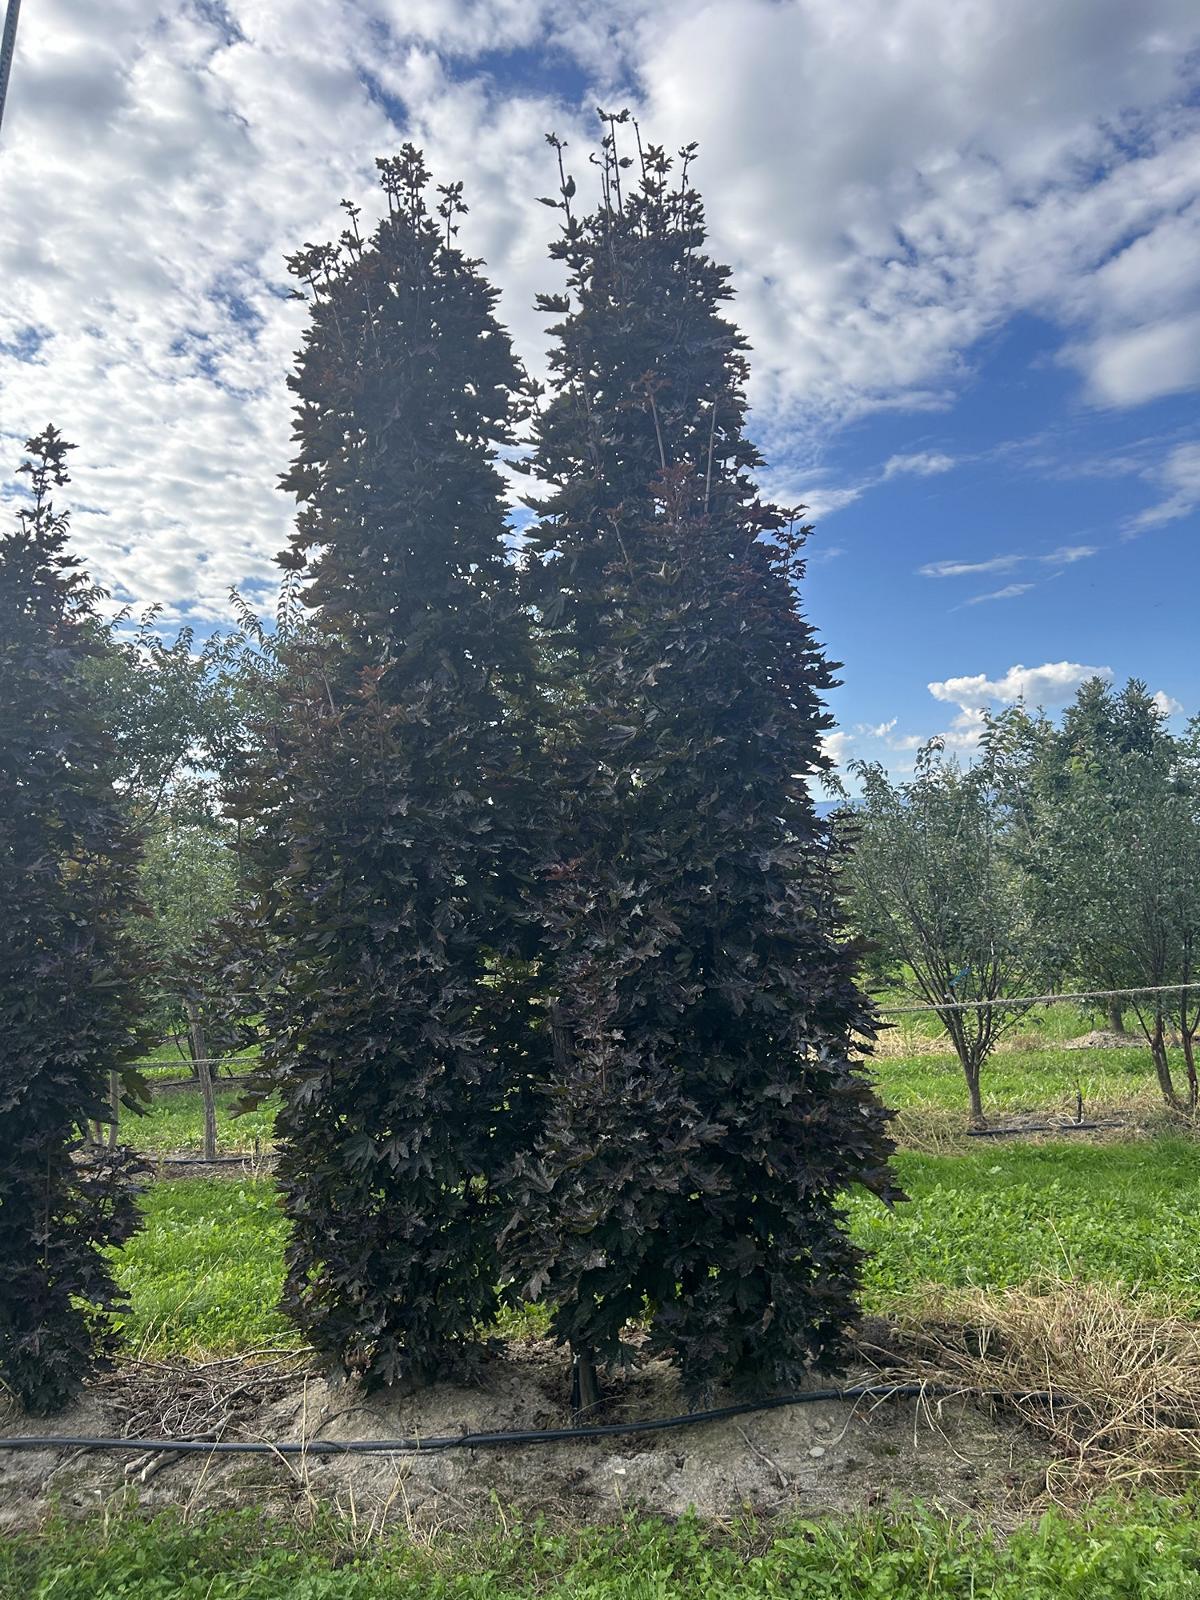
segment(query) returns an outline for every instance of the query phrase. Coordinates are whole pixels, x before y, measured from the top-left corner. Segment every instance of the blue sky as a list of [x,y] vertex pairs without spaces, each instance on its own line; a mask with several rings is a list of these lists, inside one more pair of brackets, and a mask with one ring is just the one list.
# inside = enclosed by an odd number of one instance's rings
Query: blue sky
[[738,317],[754,345],[753,425],[769,458],[768,491],[810,504],[817,523],[804,604],[844,669],[833,755],[877,757],[899,771],[933,733],[969,757],[983,710],[1020,696],[1056,709],[1091,670],[1143,677],[1175,717],[1200,710],[1194,631],[1200,476],[1200,12],[1186,0],[610,0],[180,0],[45,0],[24,10],[0,152],[0,445],[14,467],[23,437],[52,419],[75,441],[76,540],[93,573],[120,600],[207,628],[227,623],[229,584],[268,604],[291,509],[273,485],[290,452],[286,371],[301,328],[282,264],[287,251],[340,230],[343,195],[373,208],[373,160],[408,137],[423,145],[439,180],[464,179],[471,208],[462,239],[487,261],[520,352],[540,371],[546,343],[532,297],[558,285],[545,255],[548,128],[567,138],[583,186],[596,104],[633,107],[648,135],[672,147],[697,138],[714,252],[734,266]]

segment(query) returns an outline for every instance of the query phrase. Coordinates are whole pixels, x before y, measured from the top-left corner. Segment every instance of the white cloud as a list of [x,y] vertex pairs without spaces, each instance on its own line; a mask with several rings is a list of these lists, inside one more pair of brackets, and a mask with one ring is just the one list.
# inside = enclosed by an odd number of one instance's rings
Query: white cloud
[[847,553],[845,547],[837,546],[819,546],[805,548],[805,560],[809,566],[827,564],[839,558]]
[[1087,545],[1077,545],[1075,546],[1063,546],[1037,559],[1046,564],[1059,565],[1072,565],[1080,561],[1091,558],[1098,553],[1098,547]]
[[885,464],[883,476],[888,479],[901,474],[909,474],[919,476],[930,476],[945,473],[955,466],[954,457],[935,451],[892,455]]
[[963,603],[967,605],[975,605],[986,602],[1004,600],[1018,597],[1030,591],[1035,585],[1027,582],[1009,584],[999,589],[971,597]]
[[[1098,554],[1098,547],[1085,545],[1060,547],[1046,554],[1033,556],[1013,553],[977,561],[946,560],[927,563],[917,569],[917,575],[936,578],[951,578],[1010,572],[1023,565],[1033,563],[1050,566],[1065,567]],[[1022,585],[1012,585],[996,594],[977,598],[1006,598],[1015,593],[1024,592],[1035,585],[1028,583]]]
[[[381,32],[381,10],[314,0],[298,28],[293,9],[275,0],[163,9],[155,0],[121,0],[96,8],[48,0],[20,31],[0,165],[0,381],[5,400],[0,445],[5,471],[15,466],[24,438],[52,419],[80,447],[72,459],[74,518],[76,542],[94,576],[122,600],[165,603],[168,617],[227,618],[226,590],[235,582],[266,601],[277,582],[273,554],[284,544],[294,505],[274,487],[290,456],[290,400],[284,380],[303,327],[303,309],[289,299],[284,257],[308,239],[332,238],[345,225],[337,204],[345,194],[378,213],[373,161],[411,135],[425,143],[437,178],[472,177],[466,245],[498,262],[509,293],[505,309],[528,356],[543,343],[542,321],[531,309],[535,287],[546,287],[544,210],[531,201],[545,185],[544,129],[556,122],[574,137],[576,125],[544,96],[491,97],[486,85],[455,84],[430,52]],[[439,6],[441,37],[462,44],[493,8],[446,7],[463,25],[451,30]],[[513,43],[529,8],[514,4],[499,35]],[[403,134],[389,119],[388,108],[411,107]]]
[[882,739],[890,735],[897,725],[899,718],[895,717],[875,725],[867,724],[858,724],[855,731],[861,735],[876,739]]
[[939,736],[948,750],[964,754],[971,754],[978,750],[985,726],[985,714],[983,708],[963,708],[953,720],[949,728],[943,731]]
[[1125,406],[1189,389],[1200,381],[1200,276],[1195,265],[1200,256],[1200,202],[1185,203],[1177,210],[1166,209],[1155,226],[1143,231],[1095,271],[1087,287],[1095,329],[1091,342],[1072,354],[1086,377],[1092,398],[1103,404]]
[[1181,702],[1160,689],[1153,694],[1152,701],[1164,717],[1169,717],[1173,715],[1182,714],[1185,708]]
[[1160,501],[1134,518],[1131,526],[1134,531],[1144,530],[1187,516],[1200,502],[1200,440],[1180,445],[1173,450],[1154,474],[1164,495]]
[[[635,34],[653,127],[666,128],[671,143],[698,136],[712,193],[721,197],[720,242],[744,270],[746,320],[767,370],[758,379],[777,408],[825,403],[837,413],[895,401],[934,403],[956,383],[971,343],[1017,311],[1031,311],[1060,325],[1084,371],[1093,345],[1184,316],[1196,305],[1180,221],[1200,195],[1200,117],[1181,108],[1179,68],[1199,28],[1190,0],[1155,0],[1137,9],[1113,0],[1048,7],[1024,0],[956,8],[940,0],[825,0],[779,7],[766,0],[710,0],[696,8],[661,4]],[[1124,292],[1112,260],[1134,240],[1159,264],[1141,296]]]
[[[607,7],[562,0],[312,0],[300,10],[282,0],[239,0],[169,7],[156,0],[43,0],[20,28],[0,164],[0,452],[13,465],[23,437],[52,419],[82,446],[73,461],[79,546],[98,579],[122,597],[220,616],[231,581],[268,590],[293,508],[272,486],[290,454],[286,374],[303,315],[286,297],[285,252],[340,231],[343,194],[374,208],[373,159],[409,136],[425,146],[438,178],[467,181],[466,247],[488,260],[521,353],[540,371],[546,335],[531,299],[558,279],[545,254],[546,129],[565,134],[582,189],[594,101],[635,104],[648,136],[671,147],[697,137],[716,253],[734,265],[738,315],[753,343],[757,429],[783,469],[812,464],[800,451],[832,423],[874,408],[943,405],[965,376],[973,342],[1027,311],[1054,328],[1094,400],[1126,405],[1200,381],[1196,236],[1200,220],[1200,109],[1186,94],[1200,23],[1193,0],[976,0],[795,0],[616,0]],[[948,471],[951,459],[934,450],[890,457],[882,475]],[[544,83],[504,81],[505,49],[548,62]],[[1169,482],[1144,526],[1182,514],[1188,488]],[[813,513],[828,515],[864,489],[814,490]]]
[[[803,492],[795,503],[805,507],[805,517],[818,523],[834,514],[835,510],[842,510],[842,506],[852,506],[862,493],[861,488],[846,488],[842,490],[823,490],[819,488],[812,488]],[[786,506],[794,501],[788,496],[781,496],[781,502]]]
[[977,562],[955,561],[950,560],[927,563],[918,569],[918,575],[937,578],[954,577],[1009,571],[1022,563],[1026,558],[1020,555],[1011,554],[992,558]]
[[961,676],[928,683],[927,687],[935,699],[960,706],[964,712],[980,712],[992,704],[1014,704],[1021,699],[1035,706],[1052,706],[1065,704],[1086,680],[1097,677],[1111,679],[1114,673],[1108,666],[1095,667],[1062,661],[1031,668],[1016,664],[998,679],[990,679],[984,674]]
[[1101,336],[1079,356],[1079,364],[1084,368],[1092,397],[1104,405],[1129,406],[1191,389],[1200,384],[1200,312]]
[[836,770],[842,768],[852,753],[852,740],[850,734],[842,730],[835,730],[824,735],[822,741],[824,753],[832,762]]

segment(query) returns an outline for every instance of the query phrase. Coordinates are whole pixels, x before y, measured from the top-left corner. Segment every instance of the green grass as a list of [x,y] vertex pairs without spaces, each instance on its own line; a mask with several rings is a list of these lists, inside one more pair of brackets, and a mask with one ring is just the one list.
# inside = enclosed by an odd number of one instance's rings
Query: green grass
[[[1042,1048],[998,1052],[985,1063],[980,1080],[986,1110],[1075,1110],[1077,1089],[1082,1091],[1085,1108],[1126,1101],[1138,1095],[1157,1096],[1158,1090],[1148,1048]],[[953,1053],[879,1058],[872,1064],[882,1099],[897,1110],[931,1109],[968,1111],[965,1077]],[[1173,1066],[1182,1071],[1182,1052],[1172,1052]]]
[[[864,1304],[876,1311],[925,1284],[1004,1287],[1052,1274],[1104,1280],[1200,1309],[1200,1161],[1195,1143],[1174,1138],[1098,1147],[1062,1144],[990,1146],[959,1157],[900,1153],[896,1170],[912,1200],[890,1212],[869,1196],[855,1194],[848,1203],[853,1235],[870,1252],[864,1275]],[[277,1309],[286,1229],[271,1180],[194,1179],[157,1184],[143,1198],[146,1227],[115,1255],[120,1280],[132,1298],[122,1323],[127,1346],[156,1354],[214,1355],[297,1341]],[[528,1315],[509,1315],[500,1331],[516,1334],[530,1326]]]
[[988,1146],[970,1155],[930,1156],[901,1152],[895,1166],[911,1201],[889,1212],[871,1197],[856,1194],[848,1201],[853,1235],[870,1252],[864,1275],[865,1301],[872,1309],[885,1309],[889,1301],[928,1283],[950,1286],[1008,1287],[1052,1274],[1121,1283],[1134,1293],[1168,1298],[1192,1309],[1200,1308],[1200,1235],[1193,1224],[1200,1204],[1200,1153],[1191,1139],[1168,1138],[1102,1147],[1070,1144]]
[[[155,1095],[145,1115],[123,1114],[120,1131],[122,1140],[133,1147],[151,1153],[200,1150],[203,1134],[203,1107],[200,1093],[189,1090],[174,1090]],[[270,1146],[278,1100],[273,1096],[254,1110],[233,1117],[233,1109],[243,1091],[240,1087],[216,1090],[218,1152],[225,1154],[250,1154]]]
[[114,1255],[118,1279],[131,1298],[119,1321],[127,1348],[149,1355],[217,1356],[267,1346],[297,1344],[301,1341],[277,1308],[282,1284],[286,1223],[277,1206],[275,1189],[271,1180],[193,1179],[156,1183],[142,1198],[145,1227]]
[[418,1545],[392,1534],[355,1547],[335,1522],[312,1531],[250,1512],[217,1514],[187,1523],[167,1515],[145,1523],[130,1516],[79,1525],[57,1524],[41,1535],[16,1535],[0,1546],[0,1595],[9,1600],[252,1600],[553,1600],[1193,1600],[1200,1595],[1200,1525],[1194,1505],[1145,1497],[1126,1505],[1102,1504],[1076,1519],[1055,1511],[1008,1537],[918,1511],[894,1517],[797,1523],[770,1540],[750,1527],[732,1535],[709,1532],[690,1517],[676,1524],[630,1520],[617,1527],[558,1534],[508,1523],[502,1529]]

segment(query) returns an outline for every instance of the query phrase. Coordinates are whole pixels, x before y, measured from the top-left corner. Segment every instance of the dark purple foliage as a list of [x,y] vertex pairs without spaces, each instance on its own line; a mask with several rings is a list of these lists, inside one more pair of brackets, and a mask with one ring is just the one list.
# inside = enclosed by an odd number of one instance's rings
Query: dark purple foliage
[[118,1301],[105,1248],[127,1239],[137,1222],[123,1158],[85,1144],[87,1122],[109,1119],[109,1074],[125,1068],[139,1050],[136,956],[127,929],[136,900],[137,844],[109,782],[114,754],[81,669],[98,647],[91,592],[65,549],[67,517],[53,506],[52,491],[66,482],[66,441],[50,427],[26,445],[32,499],[18,511],[17,529],[0,539],[0,1002],[0,1376],[26,1408],[43,1413],[63,1406],[86,1376],[106,1361],[114,1341],[107,1313]]

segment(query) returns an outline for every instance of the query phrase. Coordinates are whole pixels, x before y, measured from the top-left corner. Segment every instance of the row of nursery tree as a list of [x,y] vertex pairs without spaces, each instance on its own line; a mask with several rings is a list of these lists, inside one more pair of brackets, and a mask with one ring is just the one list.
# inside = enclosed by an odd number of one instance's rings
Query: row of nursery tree
[[[277,631],[254,623],[203,648],[112,628],[66,548],[66,442],[52,428],[29,443],[30,493],[0,551],[0,1299],[0,1375],[27,1406],[52,1409],[113,1349],[110,1247],[136,1225],[126,1156],[83,1135],[139,1099],[134,1063],[170,994],[176,1030],[212,1038],[193,1054],[225,1053],[251,1017],[283,1099],[278,1126],[280,1200],[290,1221],[285,1307],[326,1360],[367,1382],[425,1381],[474,1362],[505,1303],[548,1300],[555,1334],[572,1351],[581,1403],[595,1399],[595,1364],[625,1359],[630,1325],[677,1364],[689,1394],[793,1386],[812,1364],[834,1361],[854,1310],[859,1258],[845,1234],[837,1196],[856,1181],[888,1196],[890,1144],[857,1047],[873,1030],[839,912],[842,848],[813,810],[831,670],[797,604],[804,527],[758,493],[759,456],[746,435],[746,344],[724,315],[729,273],[706,256],[703,212],[687,170],[608,117],[593,209],[581,213],[556,140],[559,293],[540,300],[552,323],[548,389],[537,393],[515,358],[482,267],[460,250],[461,186],[435,191],[417,150],[380,163],[383,219],[366,235],[354,206],[336,243],[306,247],[289,262],[309,318],[294,372],[296,455],[284,482],[299,503]],[[532,520],[515,555],[500,462],[530,472]]]
[[[461,188],[430,189],[417,151],[380,164],[384,218],[367,238],[354,207],[338,242],[304,249],[289,263],[310,318],[294,373],[296,458],[285,480],[299,507],[272,629],[241,607],[234,630],[204,642],[111,616],[67,551],[67,444],[52,427],[28,443],[28,490],[0,560],[0,1376],[32,1408],[57,1406],[113,1347],[110,1247],[136,1227],[132,1164],[115,1140],[86,1138],[145,1094],[132,1065],[152,1041],[173,1034],[202,1069],[256,1037],[282,1094],[279,1177],[291,1231],[285,1305],[327,1360],[370,1382],[429,1378],[475,1359],[504,1304],[544,1297],[589,1402],[596,1362],[623,1359],[632,1322],[677,1363],[691,1392],[788,1386],[814,1361],[833,1360],[853,1310],[857,1265],[835,1203],[850,1182],[888,1194],[886,1120],[858,1066],[874,1025],[854,972],[905,986],[938,1011],[962,1063],[976,1120],[985,1113],[980,1070],[1029,995],[1066,985],[1139,991],[1112,1020],[1142,1027],[1166,1101],[1196,1105],[1194,946],[1200,919],[1200,749],[1196,727],[1175,738],[1141,685],[1087,684],[1058,724],[1019,707],[988,722],[979,758],[964,769],[930,747],[909,783],[860,767],[861,796],[824,827],[813,810],[831,671],[797,605],[804,527],[757,492],[758,455],[745,434],[746,345],[723,314],[729,275],[704,254],[704,215],[687,173],[654,148],[618,150],[623,122],[611,118],[599,158],[600,202],[582,215],[558,149],[561,294],[542,298],[553,336],[547,392],[530,385],[496,316],[496,293],[458,245]],[[532,519],[516,552],[500,466],[530,473]]]
[[[878,764],[857,766],[862,795],[835,823],[850,847],[848,881],[851,920],[872,946],[871,962],[878,987],[905,987],[936,1011],[962,1064],[974,1122],[984,1121],[983,1067],[999,1041],[1031,1014],[1023,998],[1067,989],[1109,993],[1101,1008],[1115,1032],[1132,1027],[1144,1036],[1164,1102],[1173,1110],[1198,1108],[1195,1038],[1200,1027],[1200,717],[1175,736],[1162,709],[1137,680],[1118,692],[1098,677],[1083,685],[1059,722],[1019,705],[986,720],[978,760],[963,768],[934,743],[921,753],[912,781],[894,782]],[[1172,1046],[1182,1063],[1173,1070]]]

